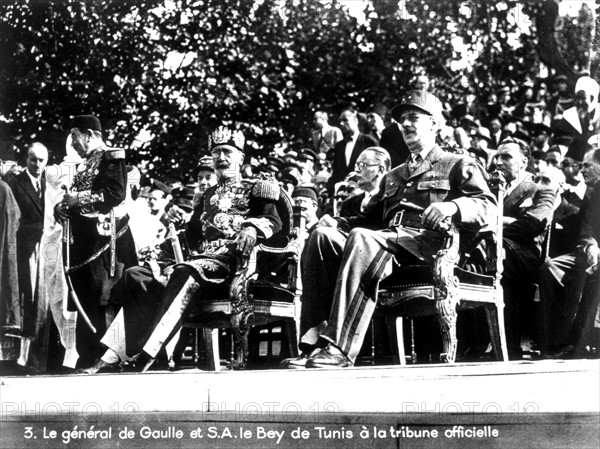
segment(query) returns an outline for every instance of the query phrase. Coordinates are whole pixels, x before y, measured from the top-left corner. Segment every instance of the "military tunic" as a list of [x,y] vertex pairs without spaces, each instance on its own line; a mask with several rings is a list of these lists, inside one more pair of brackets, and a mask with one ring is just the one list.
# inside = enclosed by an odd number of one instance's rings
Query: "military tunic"
[[[164,287],[148,267],[134,267],[126,271],[124,278],[117,286],[112,298],[114,302],[123,305],[123,314],[114,321],[122,320],[125,331],[125,340],[114,335],[122,337],[123,333],[107,332],[102,342],[117,353],[124,360],[144,350],[154,358],[160,348],[181,324],[181,316],[186,305],[197,300],[209,300],[217,294],[226,294],[231,279],[235,273],[237,256],[235,240],[242,229],[250,226],[256,229],[259,242],[272,238],[283,228],[276,204],[280,194],[279,187],[275,182],[264,181],[246,182],[241,183],[219,184],[208,189],[197,206],[187,227],[187,240],[191,248],[196,248],[188,261],[176,264]],[[176,300],[175,314],[171,313],[171,306]]]
[[[101,147],[90,153],[84,163],[84,167],[75,174],[70,192],[78,196],[78,205],[69,209],[70,221],[70,234],[69,255],[70,277],[76,294],[90,320],[98,333],[94,335],[79,315],[77,326],[77,350],[80,355],[80,366],[86,366],[100,356],[103,350],[98,338],[105,332],[107,326],[105,313],[111,290],[126,269],[137,264],[135,246],[131,232],[127,224],[128,216],[120,210],[125,199],[127,184],[124,150]],[[114,253],[111,247],[111,238],[115,238]],[[76,310],[75,305],[69,304],[70,310]]]

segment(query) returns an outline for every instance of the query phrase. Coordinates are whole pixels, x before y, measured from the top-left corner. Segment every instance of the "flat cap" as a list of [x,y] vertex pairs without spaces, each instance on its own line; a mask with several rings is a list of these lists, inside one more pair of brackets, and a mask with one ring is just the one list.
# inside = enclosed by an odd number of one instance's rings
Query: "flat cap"
[[413,90],[404,94],[400,104],[392,109],[392,113],[391,114],[393,119],[399,122],[402,113],[407,110],[416,109],[432,116],[438,120],[442,119],[442,111],[443,113],[442,103],[436,96],[426,91]]
[[98,118],[92,115],[80,115],[74,117],[72,121],[71,128],[88,129],[97,131],[102,132],[101,124]]

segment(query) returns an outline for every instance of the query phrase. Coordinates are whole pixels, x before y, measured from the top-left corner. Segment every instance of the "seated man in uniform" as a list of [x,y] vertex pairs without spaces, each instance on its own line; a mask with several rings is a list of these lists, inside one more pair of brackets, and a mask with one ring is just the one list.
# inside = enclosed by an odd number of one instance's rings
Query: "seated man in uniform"
[[[192,259],[175,265],[173,270],[164,286],[147,267],[137,267],[127,270],[121,283],[116,286],[112,298],[114,302],[122,305],[123,316],[115,319],[115,325],[125,322],[115,329],[109,329],[102,341],[110,349],[86,372],[93,373],[118,369],[120,361],[135,358],[135,368],[143,368],[147,362],[156,358],[158,352],[175,332],[191,308],[190,303],[202,298],[223,283],[228,284],[235,273],[239,254],[249,256],[257,241],[268,239],[281,229],[281,221],[276,208],[280,193],[279,186],[275,181],[263,180],[242,183],[240,168],[243,162],[245,138],[241,132],[220,127],[209,137],[209,147],[214,163],[214,169],[219,183],[207,190],[196,207],[187,227],[187,240],[191,247],[197,247],[199,251]],[[168,215],[177,222],[177,210]]]
[[436,135],[442,121],[442,109],[440,100],[432,94],[422,91],[411,91],[404,96],[402,103],[392,111],[392,116],[399,124],[403,137],[411,152],[409,161],[390,171],[382,180],[378,192],[373,196],[363,212],[353,217],[334,219],[325,215],[307,241],[302,258],[303,298],[300,328],[300,357],[283,361],[282,366],[290,368],[348,367],[354,364],[376,305],[379,281],[390,274],[394,265],[416,264],[431,265],[434,256],[442,246],[444,222],[454,221],[466,228],[477,230],[485,224],[493,222],[496,210],[494,197],[489,191],[482,169],[469,155],[446,152],[436,145]]

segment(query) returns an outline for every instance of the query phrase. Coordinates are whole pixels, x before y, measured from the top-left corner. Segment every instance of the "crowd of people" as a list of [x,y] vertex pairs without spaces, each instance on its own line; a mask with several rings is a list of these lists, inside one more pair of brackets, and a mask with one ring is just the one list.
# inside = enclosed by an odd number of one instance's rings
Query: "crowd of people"
[[[274,150],[266,157],[246,154],[244,133],[222,126],[210,133],[208,153],[200,151],[196,179],[191,185],[142,176],[136,167],[127,165],[127,151],[105,145],[100,119],[92,115],[75,116],[69,131],[67,155],[61,164],[48,166],[48,149],[39,141],[29,145],[25,167],[3,162],[0,184],[1,224],[2,339],[20,339],[18,365],[23,373],[43,373],[59,368],[87,373],[145,370],[173,350],[166,347],[187,334],[177,332],[198,301],[205,301],[231,281],[241,257],[247,257],[257,244],[278,237],[283,225],[276,203],[287,194],[301,211],[307,235],[301,259],[302,290],[299,357],[282,360],[281,367],[293,369],[354,366],[376,307],[378,282],[403,265],[430,265],[441,246],[449,220],[470,234],[496,222],[502,210],[504,258],[503,286],[509,355],[512,360],[522,358],[527,337],[539,358],[598,357],[600,321],[598,268],[600,231],[600,115],[598,82],[585,75],[569,91],[566,77],[525,81],[519,92],[490,92],[486,98],[469,97],[463,105],[447,105],[422,74],[393,109],[362,112],[352,105],[340,113],[335,127],[326,111],[315,111],[312,133],[305,141]],[[506,190],[501,208],[496,201],[499,185]],[[483,357],[487,347],[485,337],[479,348]]]

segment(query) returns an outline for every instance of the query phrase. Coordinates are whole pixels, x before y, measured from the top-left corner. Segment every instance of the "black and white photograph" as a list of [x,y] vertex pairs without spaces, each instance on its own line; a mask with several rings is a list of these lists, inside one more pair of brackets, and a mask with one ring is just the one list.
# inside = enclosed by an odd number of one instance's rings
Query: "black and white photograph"
[[0,448],[499,448],[599,448],[600,437],[600,0],[0,0]]

